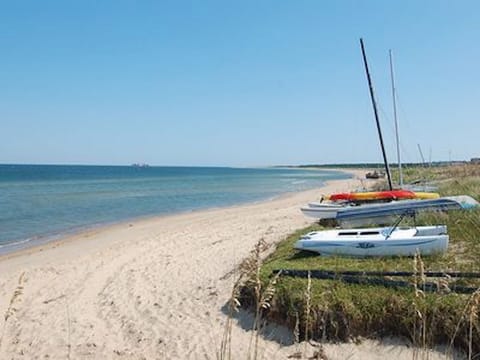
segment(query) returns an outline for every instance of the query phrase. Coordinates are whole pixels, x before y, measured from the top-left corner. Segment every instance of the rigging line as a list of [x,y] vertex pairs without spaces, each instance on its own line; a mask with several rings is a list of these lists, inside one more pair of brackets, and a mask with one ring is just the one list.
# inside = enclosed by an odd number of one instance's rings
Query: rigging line
[[[389,138],[394,138],[395,136],[395,131],[393,126],[392,125],[393,121],[383,107],[381,102],[377,99],[376,100],[376,106],[378,111],[381,116],[382,120],[384,120],[382,123],[382,127],[385,128],[386,126],[387,133],[390,135]],[[372,73],[375,71],[375,67],[370,65],[369,63],[369,67]],[[386,146],[390,148],[392,144],[388,144],[385,143]]]
[[470,216],[465,216],[466,220],[470,222],[470,224],[478,230],[480,230],[480,224],[479,224],[477,216],[474,216],[474,214],[468,215]]
[[[400,113],[402,120],[402,127],[403,131],[402,134],[405,133],[409,134],[415,131],[415,129],[412,130],[411,122],[410,121],[410,117],[407,113],[403,105],[401,94],[400,96],[397,91],[396,93],[395,91],[396,98],[397,112],[401,112]],[[401,150],[403,155],[404,152],[408,154],[410,159],[412,159],[411,153],[406,152],[403,142],[400,143]],[[401,139],[405,139],[404,135]],[[417,142],[418,139],[413,139]]]
[[[393,121],[389,115],[385,110],[382,105],[382,103],[377,101],[377,106],[382,117],[385,120],[384,123],[387,129],[387,131],[393,139],[396,135],[395,128],[393,124]],[[400,142],[401,158],[404,159],[413,159],[412,154],[407,151],[405,146],[403,142]],[[397,103],[397,107],[399,104],[398,98],[398,94],[396,91]],[[403,117],[407,118],[404,112],[402,112],[402,119]],[[406,126],[407,130],[409,129],[409,126]],[[406,139],[403,136],[402,139]],[[402,161],[402,167],[404,162]],[[394,161],[397,163],[397,160]]]

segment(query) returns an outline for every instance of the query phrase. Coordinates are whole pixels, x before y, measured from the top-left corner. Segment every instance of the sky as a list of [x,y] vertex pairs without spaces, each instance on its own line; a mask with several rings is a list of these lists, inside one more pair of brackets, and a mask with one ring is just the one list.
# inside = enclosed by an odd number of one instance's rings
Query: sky
[[139,162],[154,165],[185,166],[249,166],[381,162],[382,158],[359,42],[364,38],[389,162],[396,162],[395,138],[388,51],[393,50],[402,162],[420,162],[419,144],[426,161],[465,160],[480,156],[479,126],[480,74],[480,1],[407,1],[248,0],[238,1],[122,1],[8,1],[0,0],[0,163],[126,165]]

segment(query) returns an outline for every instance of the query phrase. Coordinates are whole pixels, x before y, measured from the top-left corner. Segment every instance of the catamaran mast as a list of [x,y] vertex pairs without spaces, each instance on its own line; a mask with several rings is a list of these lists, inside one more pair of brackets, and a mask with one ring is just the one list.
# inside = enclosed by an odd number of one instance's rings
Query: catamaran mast
[[382,151],[385,168],[387,175],[388,182],[390,191],[393,189],[392,185],[390,172],[387,159],[380,125],[379,120],[373,88],[367,62],[364,46],[363,39],[360,37],[360,41],[363,58],[364,63],[367,77],[368,81],[371,99],[374,111],[375,118]]
[[395,127],[396,141],[396,146],[398,163],[399,175],[399,181],[400,187],[403,187],[403,180],[402,167],[400,153],[399,130],[397,115],[396,100],[396,94],[394,74],[393,67],[393,61],[392,50],[389,50],[390,69],[391,77],[392,96],[393,100],[393,107]]

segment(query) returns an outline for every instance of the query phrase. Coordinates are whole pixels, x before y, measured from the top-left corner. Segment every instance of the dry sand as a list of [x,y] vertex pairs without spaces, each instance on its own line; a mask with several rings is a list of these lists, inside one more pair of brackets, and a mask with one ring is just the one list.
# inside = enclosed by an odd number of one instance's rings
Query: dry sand
[[[299,207],[308,201],[316,199],[322,194],[356,188],[361,184],[358,179],[331,182],[321,189],[286,195],[274,200],[241,206],[146,219],[89,231],[52,243],[0,258],[0,312],[6,316],[1,319],[0,359],[215,359],[220,345],[226,319],[223,309],[229,296],[233,280],[232,270],[246,256],[261,237],[270,243],[278,242],[297,229],[309,225],[312,221],[301,214]],[[329,359],[382,359],[393,356],[399,359],[412,359],[413,351],[399,342],[379,343],[366,340],[362,345],[347,344],[327,345],[326,349]],[[283,359],[297,350],[290,333],[280,327],[270,327],[268,339],[262,337],[260,345],[260,359]],[[249,314],[242,313],[234,320],[233,345],[234,359],[245,359],[251,335]],[[431,354],[429,358],[444,358],[437,354]],[[353,172],[363,177],[364,170]]]

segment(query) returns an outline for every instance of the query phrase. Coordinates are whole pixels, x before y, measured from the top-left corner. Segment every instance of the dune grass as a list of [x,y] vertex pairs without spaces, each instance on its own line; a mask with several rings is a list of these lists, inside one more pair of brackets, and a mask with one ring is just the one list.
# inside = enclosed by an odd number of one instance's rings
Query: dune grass
[[[363,337],[372,338],[387,336],[404,336],[421,349],[426,349],[437,344],[446,344],[451,349],[461,349],[471,358],[476,354],[480,354],[480,323],[479,318],[480,290],[466,295],[450,291],[457,285],[467,286],[480,289],[480,279],[427,278],[423,275],[427,271],[463,271],[480,272],[480,209],[470,211],[451,211],[447,213],[424,214],[417,218],[416,225],[446,224],[451,240],[447,254],[424,257],[347,258],[343,257],[323,257],[293,250],[293,245],[301,235],[314,230],[325,229],[318,224],[296,232],[277,245],[276,250],[267,257],[258,271],[258,278],[265,284],[272,284],[272,271],[276,269],[327,270],[338,272],[348,270],[377,271],[413,271],[414,275],[403,279],[412,285],[408,287],[388,288],[383,286],[362,284],[348,284],[339,280],[304,279],[281,276],[275,279],[275,291],[270,290],[269,306],[258,306],[260,283],[245,282],[239,292],[238,300],[245,306],[253,307],[260,317],[286,325],[298,333],[300,339],[344,341],[353,340]],[[458,167],[426,168],[406,169],[405,180],[421,178],[438,183],[441,195],[467,194],[480,201],[480,166],[465,165]],[[434,292],[425,291],[426,281],[437,283],[439,289]]]

